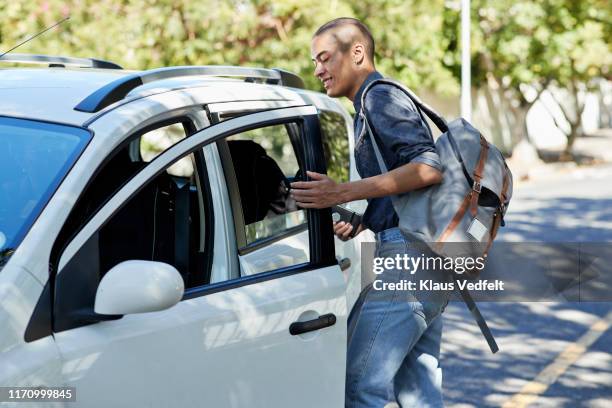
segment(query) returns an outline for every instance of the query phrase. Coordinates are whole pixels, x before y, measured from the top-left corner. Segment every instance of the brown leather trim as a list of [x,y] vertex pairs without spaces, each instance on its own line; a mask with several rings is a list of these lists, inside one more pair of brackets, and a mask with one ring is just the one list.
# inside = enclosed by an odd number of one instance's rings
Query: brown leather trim
[[448,238],[456,228],[464,216],[470,202],[470,199],[474,191],[470,190],[466,195],[460,207],[449,224],[445,230],[441,235],[436,245],[437,249],[441,249],[442,245]]
[[490,233],[490,238],[484,253],[485,256],[489,251],[490,247],[491,247],[496,236],[501,223],[501,209],[498,209],[495,214],[494,217]]
[[490,233],[490,238],[484,253],[486,255],[489,251],[496,236],[502,220],[503,215],[503,209],[505,204],[507,191],[509,187],[509,178],[508,174],[509,170],[506,165],[506,171],[504,174],[504,178],[502,186],[501,197],[502,201],[500,206],[497,210],[494,216],[493,223]]
[[509,175],[508,177],[509,170],[506,164],[504,178],[502,186],[501,195],[502,204],[506,205],[505,204],[507,197],[506,198],[507,191],[509,187]]
[[[488,152],[489,147],[488,143],[484,137],[480,134],[480,140],[481,148],[479,160],[473,172],[473,181],[480,186],[481,181],[485,174],[483,174]],[[471,214],[474,218],[477,214],[477,210],[479,195],[481,193],[473,188],[473,193],[471,199]]]

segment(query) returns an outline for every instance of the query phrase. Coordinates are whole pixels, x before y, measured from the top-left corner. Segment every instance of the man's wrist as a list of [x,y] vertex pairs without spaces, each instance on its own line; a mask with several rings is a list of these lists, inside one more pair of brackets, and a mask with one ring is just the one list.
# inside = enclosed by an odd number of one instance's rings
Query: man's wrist
[[338,184],[338,196],[340,200],[339,204],[355,201],[357,199],[355,196],[354,182],[345,182]]

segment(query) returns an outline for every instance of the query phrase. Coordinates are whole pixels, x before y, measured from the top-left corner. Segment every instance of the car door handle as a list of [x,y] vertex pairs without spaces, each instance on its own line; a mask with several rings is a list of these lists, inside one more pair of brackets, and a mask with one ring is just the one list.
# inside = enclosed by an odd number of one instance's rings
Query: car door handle
[[350,258],[343,258],[338,262],[341,270],[343,271],[351,267],[351,262]]
[[294,322],[289,326],[289,331],[291,335],[297,335],[317,330],[334,325],[336,322],[336,316],[330,312],[329,314],[321,315],[319,318],[302,322]]

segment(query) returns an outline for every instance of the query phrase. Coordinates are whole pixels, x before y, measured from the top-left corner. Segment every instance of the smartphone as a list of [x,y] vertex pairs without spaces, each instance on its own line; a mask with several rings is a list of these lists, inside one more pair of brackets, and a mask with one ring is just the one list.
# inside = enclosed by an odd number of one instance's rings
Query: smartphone
[[341,206],[332,206],[332,221],[337,222],[343,221],[351,224],[353,228],[350,236],[353,237],[362,221],[362,215],[347,209]]

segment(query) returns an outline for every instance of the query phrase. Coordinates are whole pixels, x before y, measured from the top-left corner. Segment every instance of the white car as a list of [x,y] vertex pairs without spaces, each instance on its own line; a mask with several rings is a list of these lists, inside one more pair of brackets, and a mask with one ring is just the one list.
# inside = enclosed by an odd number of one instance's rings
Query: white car
[[[5,404],[25,407],[16,391],[25,387],[72,387],[76,401],[63,403],[70,407],[343,407],[347,315],[361,288],[359,242],[372,237],[366,233],[344,243],[333,237],[331,210],[298,210],[287,191],[287,183],[311,170],[328,173],[345,180],[357,177],[351,154],[353,146],[352,119],[341,104],[323,94],[300,89],[301,79],[286,71],[237,67],[172,67],[140,72],[122,70],[112,64],[96,60],[10,54],[0,60],[48,63],[50,68],[0,68],[0,386]],[[61,404],[34,398],[35,406],[57,407]]]

